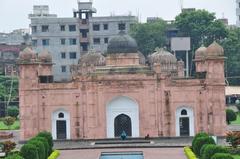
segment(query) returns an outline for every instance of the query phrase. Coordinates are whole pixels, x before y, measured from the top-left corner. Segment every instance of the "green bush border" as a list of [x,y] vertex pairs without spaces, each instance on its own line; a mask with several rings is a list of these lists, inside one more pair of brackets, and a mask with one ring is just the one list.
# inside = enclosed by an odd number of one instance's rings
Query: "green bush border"
[[60,154],[60,151],[58,150],[54,150],[48,158],[49,159],[57,159]]
[[196,155],[195,155],[190,147],[186,146],[185,148],[184,146],[184,152],[187,158],[190,159],[197,159]]

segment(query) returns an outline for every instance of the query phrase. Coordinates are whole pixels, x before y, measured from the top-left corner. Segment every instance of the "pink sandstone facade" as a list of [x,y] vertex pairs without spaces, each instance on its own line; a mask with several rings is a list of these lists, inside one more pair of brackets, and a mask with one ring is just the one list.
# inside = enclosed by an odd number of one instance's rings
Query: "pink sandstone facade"
[[196,77],[186,78],[184,75],[183,62],[176,60],[175,56],[163,49],[157,49],[153,54],[148,57],[148,64],[146,64],[143,55],[130,47],[124,50],[118,48],[114,45],[119,42],[119,47],[123,47],[124,42],[118,39],[114,39],[109,42],[116,51],[112,51],[110,46],[106,57],[92,51],[82,56],[78,65],[72,66],[72,80],[68,82],[57,83],[53,82],[51,57],[49,53],[45,51],[37,56],[32,50],[28,48],[21,52],[19,61],[20,73],[20,110],[21,132],[21,139],[24,140],[31,138],[40,131],[46,130],[52,132],[54,139],[90,139],[111,138],[118,137],[124,130],[130,137],[145,137],[147,134],[152,137],[171,136],[192,136],[198,132],[204,131],[214,135],[224,135],[226,126],[225,119],[225,101],[224,58],[222,47],[215,43],[211,44],[208,48],[202,47],[197,50],[195,59],[196,65]]

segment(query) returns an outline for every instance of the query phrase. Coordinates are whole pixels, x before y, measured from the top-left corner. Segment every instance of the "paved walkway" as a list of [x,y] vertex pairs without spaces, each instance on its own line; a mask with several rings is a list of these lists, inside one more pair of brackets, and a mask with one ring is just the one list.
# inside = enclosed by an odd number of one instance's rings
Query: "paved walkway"
[[128,148],[126,149],[90,149],[72,150],[61,150],[59,159],[99,159],[101,152],[124,151],[143,151],[144,157],[144,159],[186,159],[185,154],[184,156],[183,148]]

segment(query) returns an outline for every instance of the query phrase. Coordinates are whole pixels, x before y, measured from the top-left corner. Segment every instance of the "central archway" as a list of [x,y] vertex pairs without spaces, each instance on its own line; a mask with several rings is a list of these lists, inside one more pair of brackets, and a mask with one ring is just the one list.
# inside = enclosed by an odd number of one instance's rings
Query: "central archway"
[[107,104],[106,109],[107,129],[107,137],[110,138],[118,137],[124,130],[128,137],[139,137],[139,107],[136,101],[128,97],[123,96],[119,96],[119,97],[114,98]]

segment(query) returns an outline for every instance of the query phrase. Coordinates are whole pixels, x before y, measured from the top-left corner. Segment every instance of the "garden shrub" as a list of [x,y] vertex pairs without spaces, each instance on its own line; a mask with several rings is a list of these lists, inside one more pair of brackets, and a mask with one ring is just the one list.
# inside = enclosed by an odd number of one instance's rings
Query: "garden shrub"
[[38,133],[37,137],[38,136],[39,137],[43,137],[47,139],[49,146],[49,150],[50,150],[48,155],[50,155],[52,151],[53,145],[53,140],[52,136],[50,132],[43,131],[43,132]]
[[44,144],[45,150],[45,157],[46,159],[49,155],[50,151],[49,147],[50,149],[48,142],[46,138],[42,137],[35,137],[30,140],[36,140],[40,141]]
[[235,159],[230,155],[232,154],[222,153],[216,153],[210,158],[213,159]]
[[208,137],[209,135],[208,134],[204,132],[199,132],[201,133],[196,134],[193,139],[192,142],[192,147],[193,147],[197,138],[202,137]]
[[18,154],[12,154],[14,155],[10,155],[4,158],[5,159],[25,159],[23,157]]
[[205,149],[208,145],[214,145],[212,144],[206,144],[202,146],[200,150],[200,159],[202,157]]
[[35,145],[29,144],[27,144],[29,143],[25,144],[21,147],[21,151],[20,149],[22,155],[24,159],[39,159],[39,157],[37,149]]
[[7,112],[9,116],[17,118],[19,114],[19,108],[16,106],[10,106],[7,108]]
[[46,157],[46,153],[44,145],[41,141],[35,139],[35,141],[33,138],[31,141],[30,139],[28,143],[36,146],[37,148],[38,153],[39,157],[39,159],[46,159],[47,155]]
[[202,156],[202,159],[211,159],[212,156],[216,153],[228,153],[228,151],[225,147],[214,145],[208,145],[207,148],[206,146]]
[[197,159],[197,158],[193,152],[192,151],[190,147],[184,147],[184,151],[186,156],[187,156],[188,159]]
[[10,130],[10,126],[13,125],[16,119],[14,117],[8,116],[4,118],[3,122],[7,127],[8,125],[8,127]]
[[237,119],[237,115],[236,114],[233,110],[229,109],[226,109],[226,120],[228,125],[229,123],[230,125],[231,121],[235,121]]
[[237,148],[237,147],[240,143],[240,132],[238,131],[233,131],[235,132],[228,131],[230,132],[227,132],[226,136],[226,140],[232,147]]
[[10,141],[7,141],[3,142],[3,151],[7,153],[7,155],[10,151],[11,153],[11,149],[12,150],[16,147],[16,143],[9,140]]
[[198,156],[200,156],[200,151],[203,145],[208,144],[214,144],[215,146],[215,142],[213,138],[208,136],[209,137],[201,137],[197,138],[194,144],[193,149],[194,153]]
[[56,159],[60,154],[61,153],[57,150],[54,150],[48,158],[49,159]]

